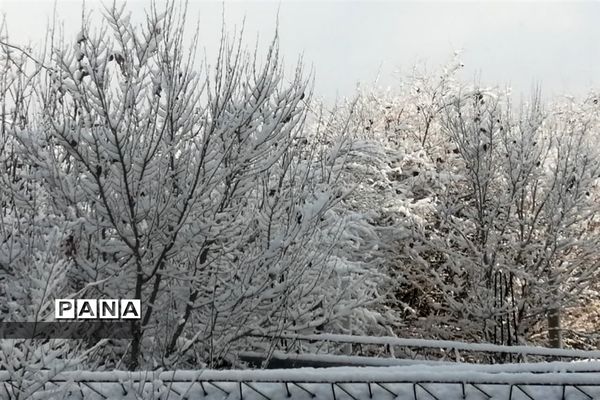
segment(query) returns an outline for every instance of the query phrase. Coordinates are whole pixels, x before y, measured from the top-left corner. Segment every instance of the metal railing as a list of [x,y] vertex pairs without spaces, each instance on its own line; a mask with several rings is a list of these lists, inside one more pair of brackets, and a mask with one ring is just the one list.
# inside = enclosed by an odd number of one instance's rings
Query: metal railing
[[[60,399],[116,400],[136,398],[152,400],[278,400],[282,399],[297,400],[321,399],[326,400],[385,400],[402,399],[419,400],[496,399],[520,400],[589,399],[600,398],[600,361],[581,361],[600,359],[600,351],[588,351],[522,346],[503,346],[446,341],[324,334],[326,335],[282,335],[275,338],[267,336],[254,336],[271,350],[267,353],[251,352],[240,354],[240,358],[253,356],[306,363],[299,366],[336,366],[346,365],[340,368],[309,368],[242,370],[147,371],[130,372],[126,371],[97,372],[89,371],[68,371],[57,373],[48,370],[25,373],[21,371],[0,371],[0,399],[15,398],[17,393],[34,394],[41,398],[53,396]],[[468,354],[508,354],[515,359],[543,358],[559,358],[580,361],[501,364],[476,364],[460,362]],[[387,352],[385,357],[376,358],[357,355],[338,355],[326,353],[291,353],[273,349],[272,343],[278,343],[283,350],[336,348],[349,343],[358,350],[373,352],[372,347]],[[392,357],[401,353],[412,353],[416,358],[402,359]]]
[[254,338],[261,339],[269,343],[271,350],[275,350],[289,354],[320,354],[323,350],[327,354],[349,354],[342,350],[349,344],[352,348],[351,355],[392,358],[458,362],[489,362],[493,363],[516,362],[576,360],[586,359],[591,360],[600,359],[600,350],[584,350],[551,348],[535,346],[507,346],[484,343],[469,343],[454,341],[388,337],[375,337],[335,334],[316,334],[310,335],[282,334],[275,337],[267,335],[253,335]]
[[[516,400],[521,399],[541,400],[595,398],[600,397],[600,362],[579,363],[545,363],[545,372],[537,373],[529,371],[502,371],[501,365],[479,366],[472,365],[459,368],[455,366],[388,367],[275,370],[205,371],[131,372],[122,371],[104,372],[67,372],[51,376],[39,384],[37,395],[43,398],[43,392],[64,394],[58,398],[71,399],[111,399],[115,400],[137,398],[149,399],[214,400],[220,399],[237,400],[321,399],[326,400],[409,399],[413,400],[496,399]],[[11,378],[8,373],[0,374],[0,398],[11,398]]]

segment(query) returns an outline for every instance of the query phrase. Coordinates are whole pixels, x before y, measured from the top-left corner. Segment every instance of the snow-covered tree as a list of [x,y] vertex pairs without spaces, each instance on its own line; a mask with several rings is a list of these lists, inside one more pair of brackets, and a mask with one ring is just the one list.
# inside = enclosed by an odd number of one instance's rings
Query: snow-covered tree
[[390,225],[388,235],[398,240],[385,258],[396,273],[397,292],[390,299],[405,311],[404,333],[512,344],[529,339],[543,327],[542,321],[548,316],[550,343],[559,346],[558,333],[559,310],[581,300],[582,293],[596,283],[595,249],[598,245],[594,227],[598,209],[593,194],[597,184],[599,159],[593,146],[598,130],[597,105],[590,101],[584,104],[553,104],[545,111],[538,97],[514,111],[508,94],[495,89],[486,89],[458,84],[451,73],[455,68],[448,67],[437,80],[414,77],[408,81],[409,90],[395,95],[374,95],[381,107],[372,107],[367,132],[375,131],[380,143],[396,142],[390,147],[396,160],[395,182],[390,182],[389,161],[373,184],[397,192],[395,197],[383,190],[379,205],[393,204],[403,210]]
[[[21,146],[26,164],[37,171],[34,183],[44,189],[43,216],[55,215],[62,220],[62,257],[58,261],[66,279],[60,283],[81,297],[140,298],[144,309],[141,323],[131,322],[133,337],[127,356],[128,368],[183,365],[222,365],[235,361],[232,351],[246,345],[249,335],[277,336],[282,331],[309,332],[344,328],[358,309],[374,299],[379,274],[346,256],[343,248],[352,226],[361,225],[339,205],[344,192],[339,172],[341,153],[326,145],[315,131],[307,142],[305,121],[312,91],[300,65],[290,83],[285,82],[276,38],[264,56],[245,51],[238,37],[224,36],[215,66],[199,68],[196,61],[197,36],[188,48],[184,43],[185,10],[169,6],[162,15],[153,10],[144,27],[133,26],[125,9],[114,5],[106,9],[106,23],[96,30],[86,23],[72,44],[52,46],[46,57],[33,63],[42,66],[31,85],[37,85],[24,124],[6,130]],[[54,220],[44,220],[56,230]],[[353,323],[360,328],[360,317]]]
[[462,84],[455,78],[461,63],[455,60],[439,74],[413,74],[395,91],[363,93],[353,108],[364,157],[360,162],[347,166],[358,183],[352,197],[352,207],[369,209],[379,236],[379,255],[385,268],[394,278],[387,302],[400,311],[404,321],[393,321],[399,334],[513,344],[528,340],[543,332],[549,333],[551,345],[559,345],[559,311],[583,300],[596,285],[597,205],[594,195],[597,186],[598,156],[593,145],[598,133],[597,105],[592,99],[582,104],[572,102],[551,104],[544,110],[540,97],[514,111],[509,93]]
[[443,256],[440,265],[433,275],[437,286],[446,299],[443,316],[455,315],[462,322],[459,326],[470,323],[480,324],[479,329],[487,340],[511,344],[526,338],[543,315],[548,315],[551,343],[559,346],[559,341],[552,333],[556,327],[559,310],[577,299],[581,292],[596,275],[594,252],[598,245],[597,236],[588,234],[588,223],[597,215],[597,205],[591,200],[590,193],[598,177],[599,160],[591,144],[595,139],[593,114],[572,109],[543,111],[538,98],[518,113],[513,113],[507,100],[503,102],[495,94],[476,89],[458,96],[444,118],[444,127],[457,147],[462,162],[461,173],[452,191],[441,197],[437,226],[422,245]]
[[[9,374],[12,383],[4,389],[13,399],[26,399],[43,390],[48,380],[61,371],[72,367],[86,358],[91,350],[81,347],[82,343],[70,343],[63,339],[32,339],[38,332],[36,323],[47,322],[52,319],[54,298],[69,295],[65,282],[68,264],[64,255],[69,252],[68,241],[69,221],[53,211],[42,181],[43,171],[36,165],[29,165],[22,140],[14,134],[30,125],[30,98],[35,95],[36,88],[32,83],[40,71],[37,66],[22,73],[27,67],[27,55],[7,46],[1,46],[0,51],[0,99],[2,113],[0,119],[0,295],[2,302],[0,309],[0,322],[23,323],[19,329],[9,329],[20,333],[21,338],[3,338],[0,344],[0,369]],[[68,354],[69,361],[62,359]],[[75,354],[76,347],[81,350]]]

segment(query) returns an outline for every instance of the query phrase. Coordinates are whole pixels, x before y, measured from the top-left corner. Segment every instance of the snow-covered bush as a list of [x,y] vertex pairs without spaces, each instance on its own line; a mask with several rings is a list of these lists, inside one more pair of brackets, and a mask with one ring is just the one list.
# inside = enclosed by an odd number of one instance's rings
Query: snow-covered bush
[[[378,273],[345,254],[346,243],[354,242],[352,230],[361,228],[361,216],[346,212],[339,204],[344,193],[339,171],[343,154],[329,147],[313,131],[307,141],[305,121],[311,96],[309,82],[299,65],[290,84],[285,82],[276,39],[263,57],[245,51],[237,37],[224,36],[215,66],[199,68],[196,61],[197,37],[188,48],[184,43],[185,10],[170,6],[161,16],[153,11],[143,27],[134,27],[124,9],[114,5],[106,9],[105,24],[95,29],[87,23],[73,42],[52,45],[44,57],[17,71],[32,90],[22,124],[5,124],[5,133],[20,146],[22,164],[37,172],[30,178],[42,194],[40,221],[21,221],[42,232],[40,242],[50,247],[62,277],[54,293],[76,293],[81,297],[142,299],[142,323],[131,322],[133,337],[126,359],[128,367],[226,365],[235,361],[234,352],[247,344],[249,335],[275,336],[280,332],[312,332],[316,330],[343,330],[350,320],[360,330],[364,307],[375,298]],[[33,267],[49,274],[48,265],[27,265],[9,279],[27,282]],[[6,55],[16,50],[5,46]],[[54,232],[55,242],[46,237]],[[11,55],[5,62],[16,63]]]
[[499,90],[463,85],[454,78],[461,63],[455,61],[439,75],[414,75],[395,92],[374,92],[361,95],[357,122],[363,135],[378,152],[373,152],[352,173],[362,181],[353,201],[379,217],[377,228],[383,264],[393,277],[388,303],[402,312],[403,321],[396,325],[399,334],[513,344],[530,339],[542,332],[547,332],[552,345],[559,345],[560,310],[583,300],[597,284],[596,264],[598,203],[595,199],[600,162],[594,143],[598,134],[598,107],[593,97],[580,104],[572,101],[550,104],[545,110],[539,97],[515,111],[509,94]]

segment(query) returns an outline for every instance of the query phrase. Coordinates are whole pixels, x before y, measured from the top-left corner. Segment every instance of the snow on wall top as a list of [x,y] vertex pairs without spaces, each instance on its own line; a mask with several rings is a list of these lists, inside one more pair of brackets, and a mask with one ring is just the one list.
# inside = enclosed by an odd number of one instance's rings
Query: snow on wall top
[[[103,372],[81,371],[66,372],[54,375],[48,370],[48,376],[39,373],[34,376],[31,384],[36,388],[32,397],[42,400],[53,398],[94,400],[99,399],[126,400],[133,399],[166,400],[170,399],[235,400],[273,400],[285,398],[292,400],[307,400],[316,398],[325,400],[408,399],[509,399],[537,399],[598,398],[600,394],[600,362],[591,361],[587,362],[562,362],[527,364],[486,365],[466,364],[419,365],[383,367],[366,367],[306,368],[282,370],[254,370],[142,371],[135,372],[121,371]],[[0,398],[12,398],[11,384],[1,384],[0,389]],[[7,371],[0,371],[0,381],[11,381]]]

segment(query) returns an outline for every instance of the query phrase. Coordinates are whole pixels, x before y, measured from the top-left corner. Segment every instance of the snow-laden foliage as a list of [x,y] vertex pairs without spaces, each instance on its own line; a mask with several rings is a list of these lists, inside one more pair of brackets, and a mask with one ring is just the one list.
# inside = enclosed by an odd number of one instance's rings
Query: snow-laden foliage
[[447,306],[449,311],[462,321],[475,323],[488,340],[511,344],[526,338],[544,314],[550,314],[574,301],[596,273],[593,254],[598,245],[597,235],[588,230],[589,222],[596,216],[597,208],[590,195],[599,173],[598,158],[593,149],[593,115],[572,110],[544,112],[536,100],[517,113],[513,113],[507,104],[490,94],[475,90],[458,99],[444,117],[444,129],[458,148],[462,164],[454,193],[446,193],[440,202],[439,223],[423,245],[442,255],[442,270],[437,271],[436,280],[445,297],[451,299]]
[[[18,73],[25,66],[25,58],[12,55],[10,59],[2,57],[2,72],[0,82],[0,96],[3,107],[0,134],[0,267],[0,322],[42,322],[51,320],[54,298],[69,294],[66,281],[69,262],[64,256],[70,252],[71,245],[69,233],[71,222],[54,210],[43,180],[43,171],[37,166],[28,164],[23,157],[23,144],[14,133],[28,126],[28,98],[33,95],[35,89],[27,75]],[[80,343],[70,343],[62,339],[49,340],[3,339],[0,343],[0,368],[11,377],[10,398],[25,399],[38,392],[46,381],[62,371],[73,367],[84,361],[93,349],[82,348]]]
[[538,96],[514,110],[509,93],[461,84],[453,77],[461,64],[454,62],[435,79],[418,75],[409,78],[399,92],[371,92],[360,97],[363,111],[356,120],[364,135],[380,152],[351,173],[363,182],[354,200],[378,216],[377,228],[385,265],[395,278],[389,302],[403,313],[404,319],[396,331],[403,334],[513,344],[529,340],[540,332],[548,331],[552,346],[560,343],[560,310],[581,302],[597,289],[598,206],[596,196],[600,164],[596,147],[599,126],[597,101],[593,96],[583,102],[563,101],[543,107]]
[[[32,292],[38,303],[19,298],[18,304],[43,304],[38,317],[49,315],[45,300],[72,294],[80,298],[142,298],[142,324],[132,323],[133,339],[124,355],[107,345],[105,356],[124,360],[129,368],[183,365],[226,365],[234,361],[235,350],[247,345],[249,335],[275,336],[283,331],[345,330],[350,321],[360,332],[365,306],[375,299],[378,273],[346,252],[347,245],[358,255],[369,228],[360,215],[346,211],[339,203],[344,193],[339,171],[343,153],[333,151],[313,133],[307,142],[305,123],[312,90],[299,64],[292,82],[284,80],[276,39],[263,57],[244,50],[238,38],[224,36],[215,66],[196,66],[197,39],[188,48],[184,43],[185,11],[171,7],[163,14],[152,13],[144,27],[133,27],[124,8],[107,7],[105,24],[96,29],[86,24],[74,40],[50,47],[46,57],[23,67],[11,56],[15,49],[4,46],[6,65],[12,66],[15,79],[29,79],[30,97],[22,109],[11,111],[11,121],[4,120],[3,132],[14,152],[4,156],[3,178],[16,182],[5,190],[12,207],[4,207],[7,235],[19,242],[14,245],[5,241],[2,248],[5,277],[21,286],[50,282],[47,293]],[[17,195],[34,194],[37,208],[19,201]],[[10,269],[24,251],[32,253],[15,272]],[[26,189],[18,189],[14,174],[25,174]],[[27,319],[35,316],[29,309],[20,310]],[[11,108],[17,100],[5,99],[3,105]]]
[[131,323],[132,341],[21,341],[1,342],[0,364],[18,383],[14,392],[27,397],[32,383],[78,364],[92,368],[218,368],[238,364],[237,351],[258,348],[270,354],[280,333],[389,334],[512,344],[545,338],[560,347],[564,310],[580,306],[598,293],[598,184],[600,161],[596,146],[600,127],[598,98],[593,96],[582,102],[567,99],[547,104],[538,96],[516,108],[507,92],[460,83],[456,76],[462,65],[457,58],[438,74],[413,73],[393,91],[362,91],[356,98],[329,111],[312,99],[311,79],[298,64],[294,74],[285,74],[276,37],[264,53],[246,51],[239,36],[223,35],[217,59],[198,62],[199,37],[185,33],[185,9],[168,5],[164,14],[151,9],[144,26],[134,26],[124,6],[108,6],[101,27],[84,22],[80,34],[63,42],[50,35],[47,48],[36,54],[0,38],[0,275],[1,317],[3,321],[51,321],[54,298],[141,298],[142,321]]

